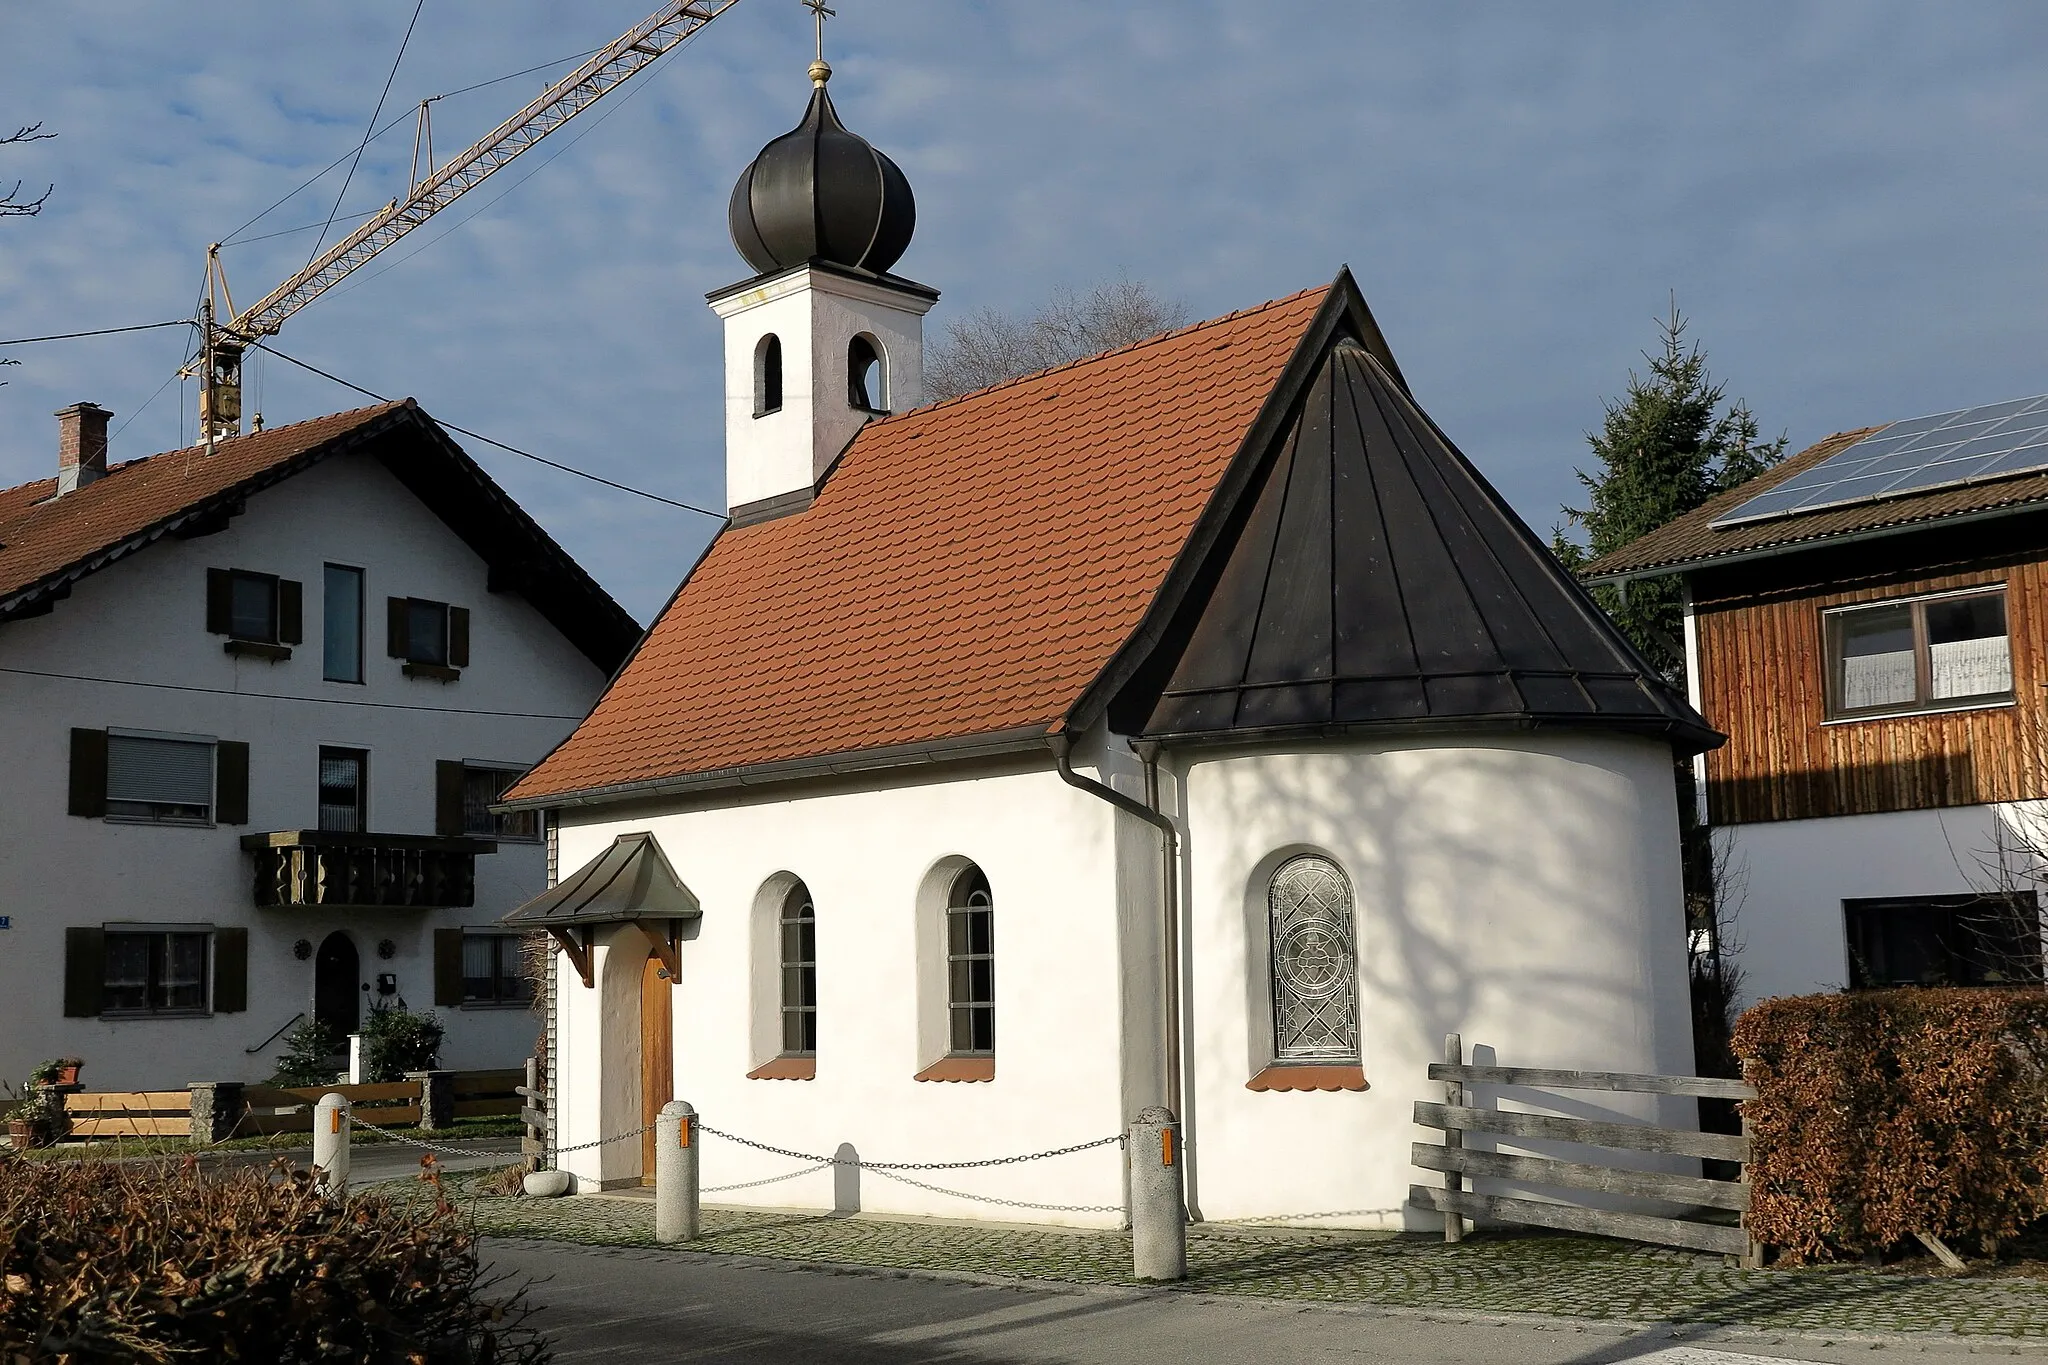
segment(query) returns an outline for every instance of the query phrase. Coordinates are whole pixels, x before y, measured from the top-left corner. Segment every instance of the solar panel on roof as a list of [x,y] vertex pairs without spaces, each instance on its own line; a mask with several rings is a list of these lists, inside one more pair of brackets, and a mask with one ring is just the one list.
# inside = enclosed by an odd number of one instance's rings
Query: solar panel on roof
[[2048,469],[2048,395],[2003,402],[1895,422],[1751,499],[1709,524],[1716,528]]

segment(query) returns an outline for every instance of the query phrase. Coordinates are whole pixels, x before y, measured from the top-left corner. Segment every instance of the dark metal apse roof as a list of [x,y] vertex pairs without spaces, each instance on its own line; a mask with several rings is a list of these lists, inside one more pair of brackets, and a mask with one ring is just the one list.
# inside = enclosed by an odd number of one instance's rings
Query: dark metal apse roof
[[1112,727],[1124,733],[1191,738],[1379,727],[1566,726],[1657,732],[1689,751],[1716,745],[1721,739],[1642,658],[1367,347],[1341,338],[1326,350],[1280,436],[1235,496],[1211,506],[1212,537],[1155,649],[1108,709]]
[[736,182],[729,207],[729,226],[736,249],[758,273],[767,274],[815,261],[879,273],[886,272],[906,251],[915,228],[915,203],[909,183],[894,161],[842,125],[824,82],[820,77],[803,120],[797,128],[767,144]]

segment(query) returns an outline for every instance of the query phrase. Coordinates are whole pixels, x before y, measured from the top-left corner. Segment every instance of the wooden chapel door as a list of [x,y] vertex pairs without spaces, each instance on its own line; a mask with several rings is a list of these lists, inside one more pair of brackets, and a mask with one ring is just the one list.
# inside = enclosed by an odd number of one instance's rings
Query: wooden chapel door
[[640,989],[642,1123],[648,1126],[641,1138],[642,1184],[650,1187],[654,1184],[656,1137],[652,1127],[662,1107],[673,1098],[673,1056],[671,998],[672,982],[658,955],[651,951],[643,965]]

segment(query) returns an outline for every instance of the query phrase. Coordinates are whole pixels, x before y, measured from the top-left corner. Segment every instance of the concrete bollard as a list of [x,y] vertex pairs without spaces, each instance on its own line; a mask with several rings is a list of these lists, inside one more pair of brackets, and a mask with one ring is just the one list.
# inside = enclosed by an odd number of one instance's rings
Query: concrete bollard
[[322,1096],[315,1107],[313,1133],[313,1164],[319,1171],[318,1184],[331,1197],[339,1198],[346,1195],[349,1177],[351,1116],[349,1101],[340,1094],[330,1092]]
[[662,1107],[656,1120],[655,1167],[656,1241],[664,1243],[692,1240],[699,1235],[700,1218],[699,1195],[699,1135],[695,1109],[686,1101],[671,1100]]
[[1129,1130],[1127,1153],[1130,1169],[1130,1217],[1133,1239],[1134,1272],[1139,1279],[1178,1280],[1186,1278],[1186,1223],[1180,1126],[1170,1110],[1155,1106],[1142,1111]]

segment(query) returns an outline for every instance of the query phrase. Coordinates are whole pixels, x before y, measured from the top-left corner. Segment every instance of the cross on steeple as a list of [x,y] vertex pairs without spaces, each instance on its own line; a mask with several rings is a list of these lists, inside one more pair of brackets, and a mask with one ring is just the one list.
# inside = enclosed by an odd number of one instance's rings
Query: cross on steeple
[[826,0],[800,0],[805,6],[813,11],[816,24],[816,59],[820,62],[824,61],[822,48],[824,23],[827,18],[836,16],[836,11],[828,7]]

